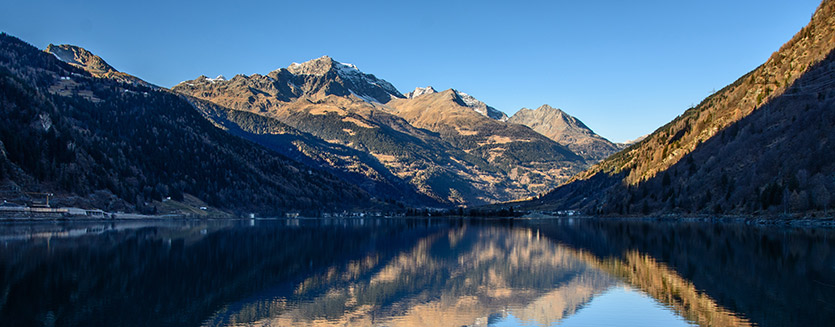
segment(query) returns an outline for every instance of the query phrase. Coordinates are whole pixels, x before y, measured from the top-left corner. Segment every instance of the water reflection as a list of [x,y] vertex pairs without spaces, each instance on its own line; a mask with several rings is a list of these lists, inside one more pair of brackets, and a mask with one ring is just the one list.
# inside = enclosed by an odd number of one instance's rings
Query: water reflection
[[[627,279],[657,299],[680,308],[684,315],[702,324],[710,322],[710,307],[715,306],[721,311],[733,312],[751,322],[763,326],[829,326],[835,319],[835,234],[832,229],[806,229],[781,226],[751,226],[743,224],[717,224],[701,222],[626,221],[620,220],[576,220],[574,224],[546,222],[531,222],[532,228],[540,228],[542,233],[550,238],[573,247],[584,249],[598,258],[623,258],[628,266],[645,268]],[[687,284],[693,291],[689,297],[672,286]],[[703,296],[716,304],[706,304],[697,296]],[[641,273],[647,277],[639,278]]]
[[221,310],[205,325],[304,326],[371,326],[376,325],[399,326],[449,326],[484,325],[509,313],[526,322],[542,325],[551,325],[572,314],[595,295],[614,285],[615,281],[608,274],[586,262],[572,250],[536,236],[528,229],[512,229],[501,227],[465,227],[433,233],[421,239],[412,247],[385,260],[375,255],[330,268],[299,283],[290,294],[265,294]]
[[11,326],[91,326],[95,325],[212,326],[408,326],[557,325],[602,309],[597,303],[618,294],[651,298],[652,305],[613,307],[605,310],[626,320],[629,313],[647,317],[667,315],[679,323],[712,326],[827,325],[835,316],[835,264],[831,231],[761,228],[738,225],[582,220],[572,221],[517,221],[513,222],[432,220],[293,220],[264,221],[79,224],[29,224],[0,226],[0,321]]

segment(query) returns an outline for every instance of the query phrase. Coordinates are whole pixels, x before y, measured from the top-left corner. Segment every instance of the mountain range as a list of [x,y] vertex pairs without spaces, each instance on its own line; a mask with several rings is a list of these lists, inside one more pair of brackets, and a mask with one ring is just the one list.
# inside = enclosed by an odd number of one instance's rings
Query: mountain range
[[[403,95],[390,83],[326,56],[261,75],[208,78],[204,76],[178,84],[169,91],[120,71],[86,49],[71,45],[49,45],[43,52],[4,33],[2,66],[6,77],[4,111],[6,125],[2,139],[2,188],[6,201],[25,202],[29,192],[56,192],[56,205],[71,205],[121,211],[156,212],[161,202],[171,199],[215,207],[228,212],[255,211],[265,213],[320,208],[324,211],[393,206],[422,206],[479,205],[533,196],[552,189],[592,163],[595,158],[575,153],[572,149],[525,126],[508,122],[507,115],[463,92],[452,90],[437,92],[431,86]],[[297,190],[310,184],[309,193]],[[48,149],[33,145],[49,143]]]
[[[378,194],[379,185],[399,185],[399,192],[385,191],[386,197],[409,203],[422,199],[424,205],[478,205],[533,196],[552,189],[589,165],[595,159],[579,155],[563,144],[548,138],[525,126],[508,122],[507,115],[463,92],[452,89],[440,92],[431,87],[418,88],[404,96],[389,83],[373,75],[361,72],[355,65],[341,63],[326,56],[299,64],[295,63],[267,74],[237,75],[230,79],[201,77],[179,83],[171,89],[192,98],[210,102],[228,112],[257,114],[259,119],[279,122],[332,147],[338,147],[355,154],[351,156],[341,155],[342,160],[316,160],[323,157],[333,157],[331,150],[306,146],[310,142],[295,142],[295,148],[275,149],[288,155],[288,151],[303,152],[323,169],[335,172],[352,171],[357,179],[363,174],[372,181],[362,184],[372,194]],[[250,122],[235,126],[250,133],[262,128],[262,124]],[[267,138],[277,138],[285,132],[274,132],[273,136],[243,137],[267,145]]]

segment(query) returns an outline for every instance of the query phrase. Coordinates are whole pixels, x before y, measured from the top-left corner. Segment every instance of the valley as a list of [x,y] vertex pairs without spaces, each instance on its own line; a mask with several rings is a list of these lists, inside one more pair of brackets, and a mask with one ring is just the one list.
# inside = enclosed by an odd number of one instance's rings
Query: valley
[[[29,193],[55,192],[56,205],[142,214],[159,213],[164,197],[180,201],[187,195],[228,216],[252,213],[267,215],[301,211],[313,215],[354,211],[404,212],[410,210],[465,208],[516,208],[516,212],[570,212],[589,215],[726,214],[735,215],[827,215],[835,203],[835,168],[832,164],[832,52],[835,48],[834,5],[824,0],[809,23],[763,65],[705,99],[653,133],[627,144],[611,142],[565,111],[544,104],[536,109],[521,108],[512,116],[458,89],[437,90],[429,85],[403,94],[387,80],[326,56],[260,74],[193,78],[166,89],[116,69],[91,51],[74,45],[52,45],[41,51],[6,33],[2,36],[3,114],[5,125],[0,138],[2,199],[12,206],[25,206],[34,201]],[[170,207],[165,213],[184,212]]]

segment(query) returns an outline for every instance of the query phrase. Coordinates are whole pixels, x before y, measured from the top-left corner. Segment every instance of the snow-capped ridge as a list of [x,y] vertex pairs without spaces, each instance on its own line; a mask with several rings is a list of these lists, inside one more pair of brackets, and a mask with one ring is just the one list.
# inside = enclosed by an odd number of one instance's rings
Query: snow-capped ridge
[[425,87],[418,87],[414,90],[406,94],[405,97],[411,99],[420,96],[424,94],[430,94],[437,93],[437,92],[432,86],[429,86]]
[[350,94],[370,104],[381,104],[380,101],[375,98],[355,93],[355,92],[349,89]]
[[336,62],[342,66],[344,66],[343,69],[346,69],[359,71],[359,70],[356,65],[348,63],[346,63]]
[[[487,105],[472,96],[464,92],[458,91],[453,89],[454,92],[470,107],[478,106],[482,104]],[[486,111],[484,112],[479,111],[481,110],[476,109],[476,111],[486,115]]]
[[508,117],[505,113],[495,108],[490,106],[485,103],[466,93],[459,91],[455,89],[450,89],[463,103],[467,107],[471,108],[476,112],[490,118],[501,121],[507,121]]
[[[403,98],[403,96],[392,84],[373,75],[362,72],[356,65],[337,61],[328,56],[324,56],[301,63],[292,63],[286,70],[293,75],[329,76],[330,79],[335,75],[347,82],[346,85],[352,92],[360,96],[373,98],[382,103],[387,102],[390,97]],[[383,92],[388,95],[382,97]]]
[[218,75],[217,77],[213,78],[208,78],[207,76],[206,80],[213,83],[227,81],[227,79],[222,75]]

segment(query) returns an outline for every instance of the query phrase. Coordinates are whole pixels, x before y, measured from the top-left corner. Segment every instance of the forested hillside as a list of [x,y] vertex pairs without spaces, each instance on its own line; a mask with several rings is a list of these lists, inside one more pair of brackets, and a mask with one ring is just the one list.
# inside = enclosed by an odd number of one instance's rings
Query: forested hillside
[[[289,210],[335,210],[367,203],[368,197],[365,192],[328,174],[314,170],[273,152],[227,133],[208,122],[182,97],[164,90],[94,76],[9,35],[1,34],[0,39],[0,176],[5,192],[26,191],[55,192],[58,203],[116,210],[152,212],[147,203],[167,197],[177,200],[189,193],[214,206],[236,212],[278,213]],[[15,195],[5,194],[6,199]]]
[[810,24],[799,32],[764,64],[684,113],[643,140],[575,177],[572,181],[539,199],[521,204],[526,207],[545,209],[579,209],[589,213],[639,214],[660,213],[796,213],[803,214],[826,213],[833,205],[835,186],[835,101],[835,1],[824,1],[815,13]]

